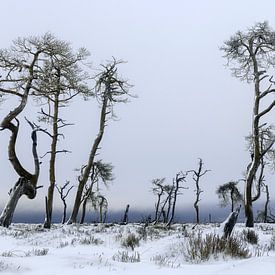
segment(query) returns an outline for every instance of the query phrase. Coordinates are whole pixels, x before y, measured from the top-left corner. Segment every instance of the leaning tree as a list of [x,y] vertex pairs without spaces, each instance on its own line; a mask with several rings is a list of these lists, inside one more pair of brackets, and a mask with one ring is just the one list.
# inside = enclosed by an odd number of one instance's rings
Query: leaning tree
[[16,143],[19,130],[19,117],[25,109],[29,98],[33,91],[33,87],[38,80],[41,73],[41,69],[47,61],[48,57],[56,52],[55,42],[50,34],[46,34],[41,37],[37,37],[19,38],[13,42],[12,46],[8,49],[0,50],[0,94],[2,99],[9,95],[17,98],[18,102],[15,108],[10,111],[2,120],[0,124],[1,130],[9,130],[11,134],[8,149],[8,153],[9,159],[15,171],[18,175],[19,179],[9,193],[10,198],[3,211],[0,218],[0,225],[8,227],[11,223],[14,211],[19,200],[22,195],[26,195],[30,199],[36,198],[37,184],[39,173],[39,160],[37,154],[37,140],[36,135],[37,127],[30,123],[33,127],[32,140],[32,155],[35,166],[34,172],[32,173],[26,169],[20,161],[17,154]]
[[254,227],[252,192],[253,183],[262,159],[274,142],[274,140],[271,141],[269,146],[265,150],[261,152],[260,147],[260,127],[263,124],[267,114],[271,112],[275,105],[275,101],[272,96],[275,92],[273,77],[271,73],[274,68],[275,52],[275,33],[266,21],[262,23],[256,23],[254,26],[243,32],[239,31],[233,35],[230,39],[225,42],[221,49],[224,53],[228,61],[228,65],[230,66],[235,77],[253,84],[254,99],[253,100],[252,137],[253,151],[251,157],[251,161],[246,172],[245,187],[245,197],[244,202],[245,206],[246,224],[247,227]]
[[81,200],[84,188],[88,180],[94,163],[95,157],[97,153],[105,131],[106,125],[107,120],[114,115],[113,111],[114,107],[117,103],[126,103],[130,95],[129,90],[130,86],[127,81],[122,79],[117,72],[119,63],[120,64],[124,62],[120,61],[114,60],[105,65],[102,65],[103,70],[95,77],[96,82],[95,91],[95,95],[101,107],[99,126],[98,134],[95,139],[91,148],[89,156],[86,164],[79,179],[78,187],[71,216],[70,217],[67,224],[76,223],[79,210],[81,204]]

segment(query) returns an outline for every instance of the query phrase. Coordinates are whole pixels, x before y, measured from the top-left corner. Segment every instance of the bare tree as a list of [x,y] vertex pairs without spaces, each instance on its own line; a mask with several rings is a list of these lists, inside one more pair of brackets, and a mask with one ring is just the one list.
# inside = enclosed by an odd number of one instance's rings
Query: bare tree
[[237,203],[243,202],[243,197],[239,190],[237,186],[238,182],[234,181],[231,181],[222,185],[217,188],[216,193],[221,201],[221,206],[224,207],[228,205],[229,203],[231,206],[231,212],[233,212]]
[[185,179],[187,175],[182,172],[178,172],[180,173],[177,173],[175,178],[173,179],[174,183],[173,197],[173,201],[171,211],[171,215],[167,223],[167,226],[170,226],[173,221],[175,214],[176,203],[178,194],[179,194],[179,190],[183,188],[183,187],[180,186],[180,183],[185,181]]
[[[63,203],[63,210],[62,223],[63,225],[66,221],[67,209],[67,205],[66,200],[70,192],[73,188],[75,186],[70,186],[68,189],[68,187],[70,183],[69,181],[65,181],[67,182],[62,186],[55,185],[56,188],[58,192]],[[47,197],[46,199],[46,205],[48,202]],[[46,209],[49,209],[49,207],[46,207]],[[46,215],[49,215],[49,213],[46,213]],[[50,219],[49,217],[48,219]]]
[[36,195],[37,185],[40,169],[39,161],[37,153],[37,141],[36,132],[39,129],[29,122],[33,129],[32,136],[32,155],[35,167],[34,174],[26,170],[18,159],[16,151],[16,144],[19,128],[19,122],[18,117],[24,110],[27,104],[29,97],[33,91],[33,86],[38,82],[42,67],[45,63],[49,55],[55,51],[51,35],[47,34],[41,37],[20,38],[14,41],[12,46],[8,49],[0,50],[0,92],[2,101],[5,96],[16,96],[19,100],[19,104],[5,116],[0,125],[2,130],[9,130],[11,133],[8,149],[9,159],[15,171],[18,175],[19,179],[10,193],[10,198],[1,215],[0,221],[0,225],[8,227],[10,224],[18,201],[22,195],[26,195],[29,199],[33,199]]
[[122,223],[125,224],[129,223],[128,222],[128,217],[130,205],[128,204],[127,204],[124,214]]
[[196,187],[195,191],[196,197],[194,204],[194,206],[196,213],[196,223],[200,224],[199,207],[200,196],[203,191],[200,187],[200,180],[206,173],[210,171],[211,170],[204,170],[203,172],[203,162],[201,158],[199,158],[199,161],[198,170],[191,170],[187,171],[187,175],[189,173],[193,173],[192,177]]
[[130,85],[126,81],[121,79],[118,75],[117,70],[117,66],[122,62],[114,59],[112,62],[106,65],[102,65],[103,71],[96,76],[96,83],[95,94],[101,106],[101,112],[100,117],[99,130],[98,134],[93,143],[87,163],[83,171],[83,174],[79,182],[72,213],[70,218],[67,224],[75,223],[77,219],[83,191],[84,187],[88,180],[94,161],[96,155],[104,133],[108,116],[113,114],[113,108],[116,103],[125,103],[128,101]]
[[[254,223],[252,193],[253,182],[256,175],[262,159],[264,155],[268,152],[269,148],[261,152],[260,147],[260,135],[259,130],[264,118],[275,107],[275,100],[269,96],[275,93],[273,77],[270,73],[274,68],[275,48],[275,33],[269,26],[267,22],[257,23],[245,32],[238,32],[225,42],[223,47],[220,49],[224,52],[230,66],[235,77],[236,77],[254,84],[254,100],[252,126],[252,136],[253,150],[251,163],[249,165],[246,173],[245,190],[245,197],[244,202],[245,206],[246,224],[247,227],[253,227]],[[273,146],[275,140],[272,140],[269,147]]]
[[157,195],[157,201],[155,205],[155,212],[154,219],[153,223],[157,223],[158,221],[159,209],[161,202],[161,197],[163,196],[164,192],[164,186],[163,184],[165,180],[165,178],[160,178],[162,179],[156,178],[158,179],[153,179],[152,181],[153,189],[152,187],[153,194]]

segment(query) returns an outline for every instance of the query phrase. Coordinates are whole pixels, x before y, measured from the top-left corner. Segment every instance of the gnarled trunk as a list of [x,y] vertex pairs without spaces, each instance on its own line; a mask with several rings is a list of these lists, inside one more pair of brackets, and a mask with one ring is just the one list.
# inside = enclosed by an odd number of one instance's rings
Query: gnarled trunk
[[5,227],[9,227],[12,221],[13,216],[18,202],[22,195],[26,195],[29,199],[33,199],[36,195],[36,190],[29,180],[26,179],[21,177],[16,183],[9,193],[10,197],[1,214],[0,219],[0,225]]

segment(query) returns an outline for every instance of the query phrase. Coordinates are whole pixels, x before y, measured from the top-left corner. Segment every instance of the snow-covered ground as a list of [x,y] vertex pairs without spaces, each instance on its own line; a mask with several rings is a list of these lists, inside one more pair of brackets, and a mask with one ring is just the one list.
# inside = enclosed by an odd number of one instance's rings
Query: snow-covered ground
[[[8,229],[0,227],[0,274],[7,274],[50,275],[61,274],[98,274],[102,275],[107,274],[169,274],[204,275],[227,274],[258,275],[263,271],[264,275],[275,274],[275,225],[256,224],[255,231],[259,238],[257,245],[242,241],[243,245],[249,250],[249,257],[244,259],[232,258],[221,254],[206,261],[191,261],[188,255],[188,242],[199,235],[203,238],[208,234],[221,234],[221,227],[217,225],[198,225],[194,228],[193,224],[181,225],[175,225],[169,230],[160,226],[147,226],[138,224],[118,225],[114,224],[84,225],[53,225],[52,230],[44,230],[41,225],[21,224],[14,224]],[[244,236],[244,224],[237,224],[233,236]],[[127,247],[127,237],[129,242]],[[131,248],[131,240],[133,243]]]

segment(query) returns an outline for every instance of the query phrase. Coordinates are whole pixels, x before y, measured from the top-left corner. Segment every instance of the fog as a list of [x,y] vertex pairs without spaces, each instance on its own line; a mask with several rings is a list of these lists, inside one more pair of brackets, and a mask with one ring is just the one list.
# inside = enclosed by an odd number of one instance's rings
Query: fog
[[[133,85],[132,94],[136,94],[139,98],[133,98],[130,103],[117,105],[115,109],[118,120],[108,122],[98,158],[114,165],[115,179],[108,189],[102,188],[102,192],[107,196],[110,208],[115,211],[122,209],[129,203],[134,210],[150,209],[154,207],[154,198],[151,191],[151,179],[165,177],[170,184],[177,172],[197,168],[198,158],[202,158],[206,168],[211,170],[201,181],[202,194],[201,206],[205,207],[210,204],[218,207],[218,200],[215,191],[217,186],[231,180],[241,179],[249,161],[249,154],[246,149],[245,137],[250,132],[253,91],[252,86],[233,77],[227,67],[219,47],[238,30],[244,30],[259,21],[267,20],[275,29],[274,1],[174,1],[145,0],[55,1],[49,0],[45,2],[32,0],[20,1],[9,0],[1,2],[1,48],[8,47],[13,39],[19,36],[40,35],[49,31],[61,39],[71,42],[73,48],[86,47],[91,53],[91,60],[95,69],[103,62],[114,57],[128,62],[120,66],[120,74]],[[59,155],[57,161],[57,183],[61,185],[67,180],[76,186],[78,173],[73,169],[80,168],[87,160],[89,151],[98,129],[99,110],[97,102],[93,99],[85,102],[77,98],[69,107],[63,110],[62,117],[75,125],[64,129],[66,140],[60,140],[59,148],[71,150],[71,154]],[[8,191],[16,181],[17,177],[8,160],[7,151],[9,132],[0,132],[1,207],[7,201]],[[23,120],[23,115],[35,121],[38,108],[35,102],[29,101],[27,111],[23,114],[17,149],[21,160],[27,167],[32,168],[30,130]],[[39,189],[37,198],[31,201],[23,197],[18,207],[25,210],[34,208],[40,211],[44,210],[44,198],[48,185],[48,159],[43,157],[39,182],[44,188]],[[187,188],[178,200],[179,207],[190,207],[195,199],[194,185],[190,177],[185,184]],[[49,148],[49,138],[39,134],[39,154],[43,155]],[[6,101],[0,107],[0,119],[9,112],[11,106],[15,106],[13,101]],[[76,189],[74,189],[69,200],[71,205]],[[58,196],[56,196],[56,207],[61,207]],[[275,188],[271,187],[271,201],[274,196]],[[271,173],[267,178],[270,182],[275,180]]]

